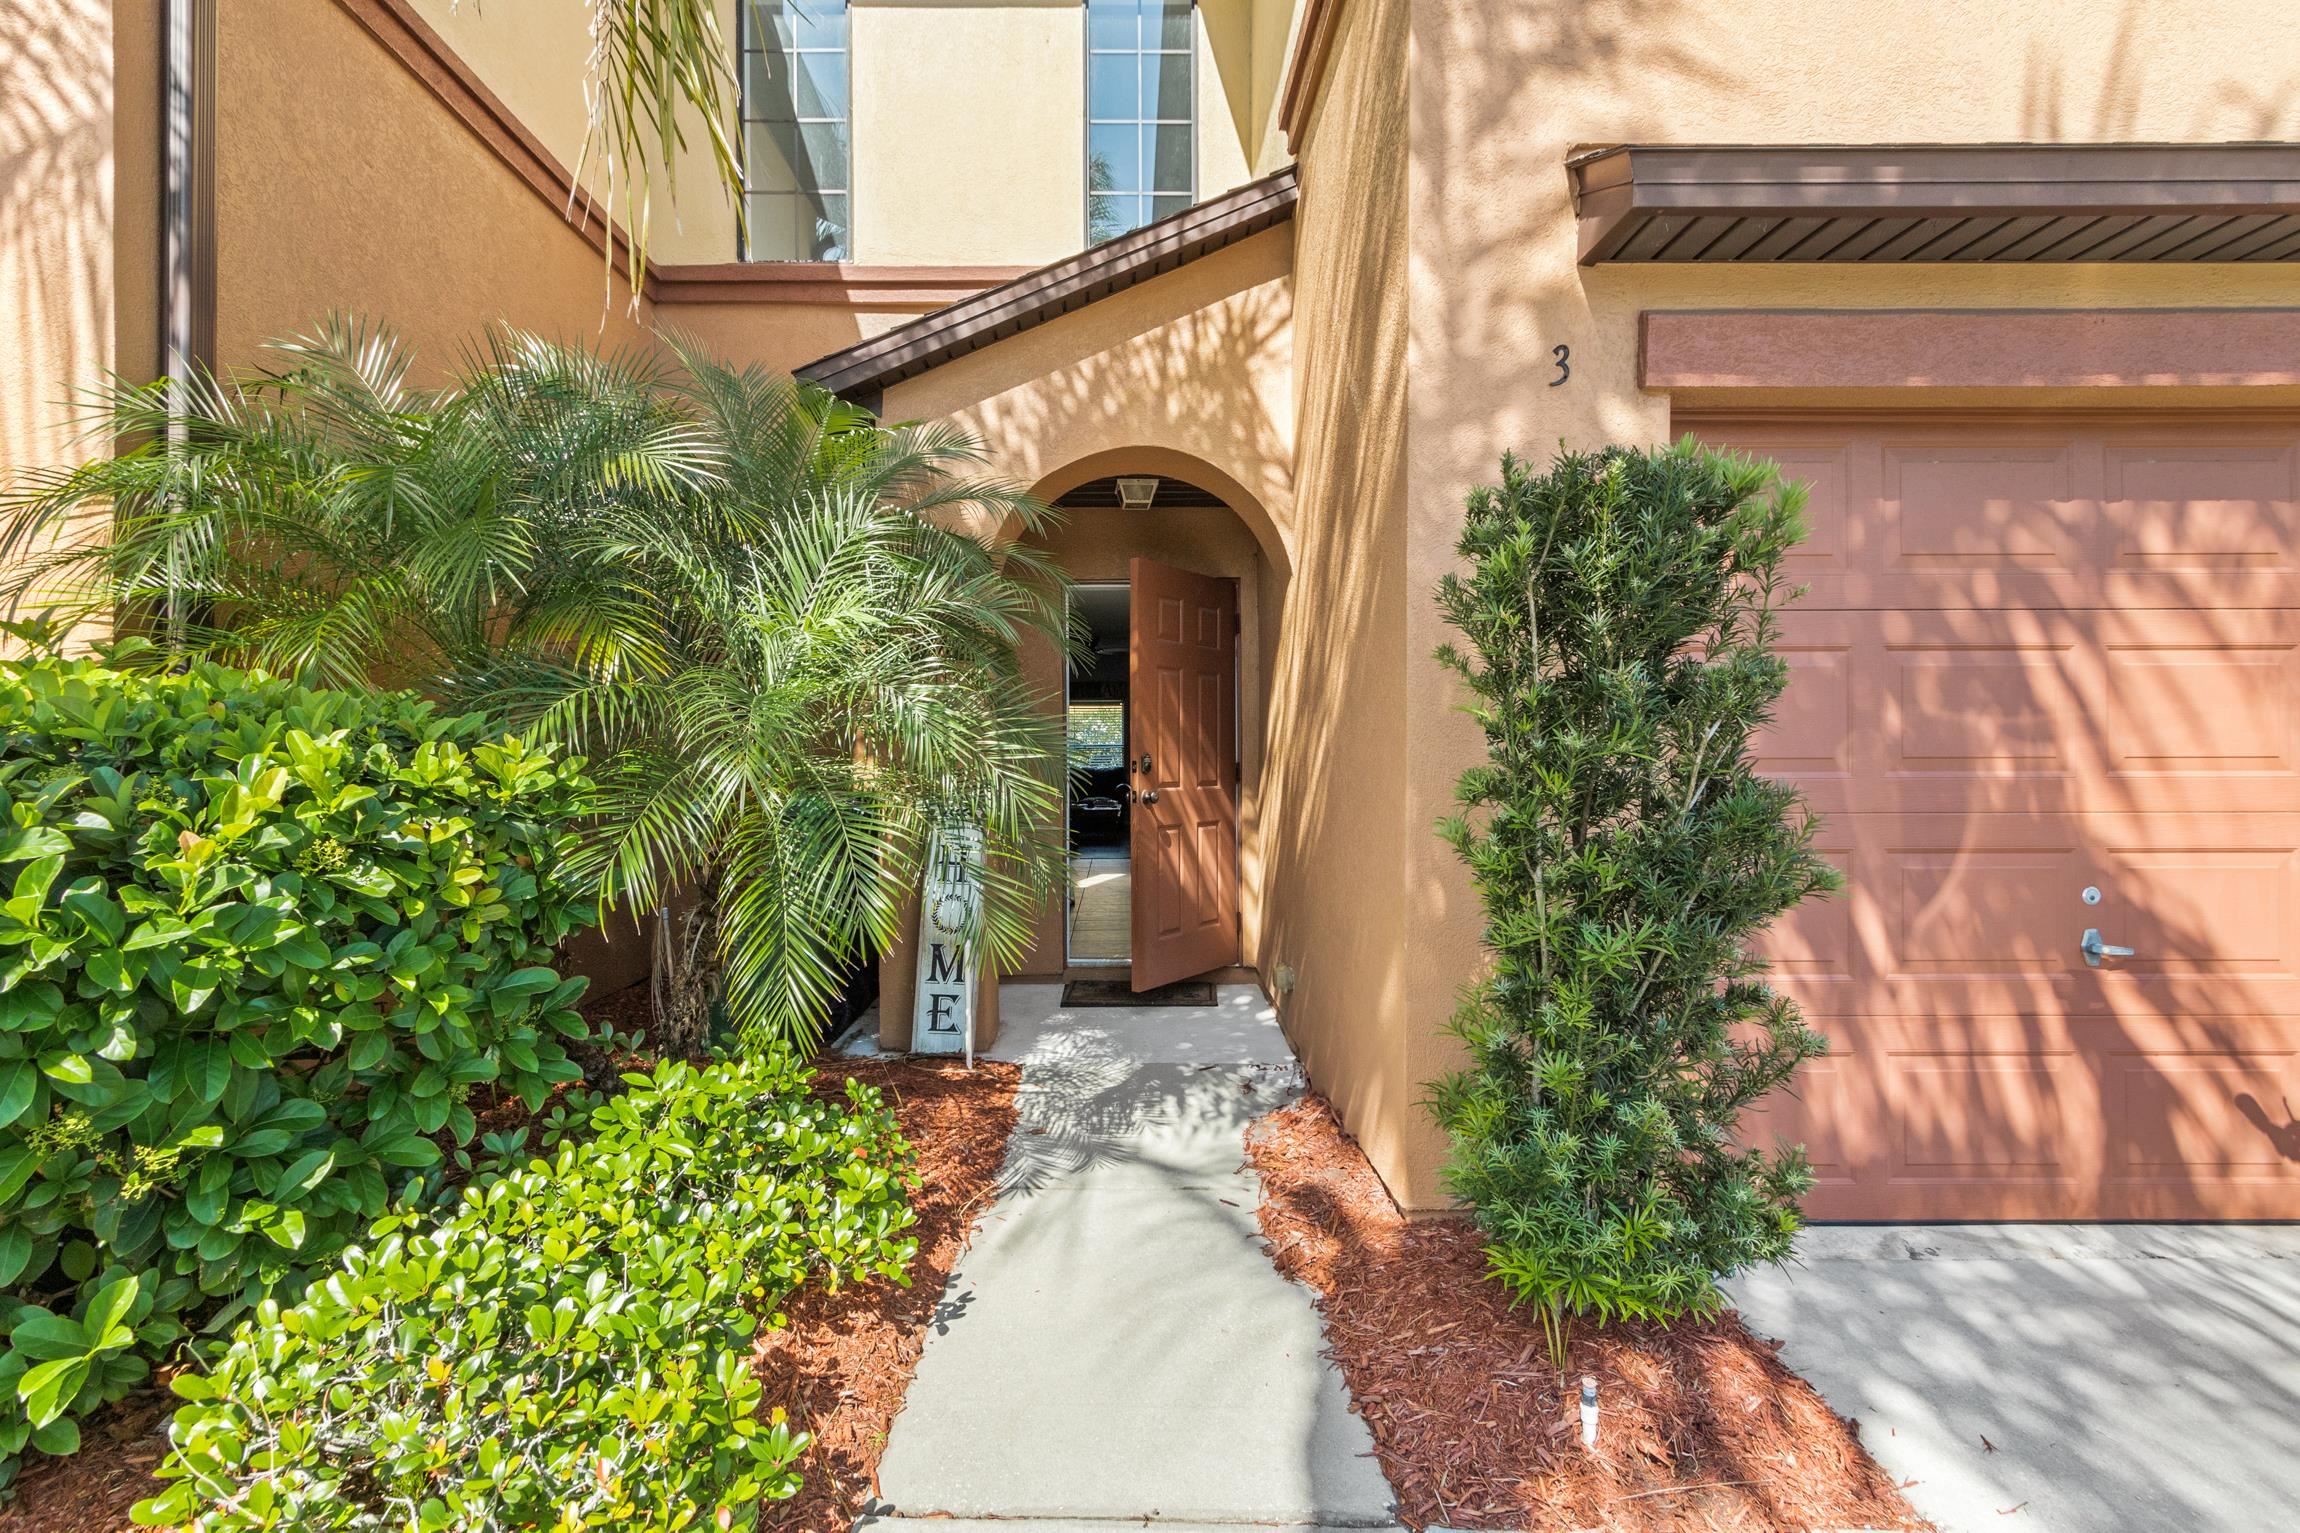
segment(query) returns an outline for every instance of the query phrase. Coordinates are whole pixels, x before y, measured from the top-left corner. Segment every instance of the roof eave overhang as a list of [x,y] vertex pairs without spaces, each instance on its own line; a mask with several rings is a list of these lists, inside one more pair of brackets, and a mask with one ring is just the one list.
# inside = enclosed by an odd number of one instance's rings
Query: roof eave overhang
[[1298,199],[1298,173],[1291,166],[1156,222],[932,312],[865,341],[800,366],[796,374],[846,397],[866,397],[966,354],[1038,326],[1290,220]]
[[1621,145],[1576,154],[1568,162],[1579,225],[1581,263],[1911,262],[2300,261],[2300,143],[2237,144],[1727,145]]

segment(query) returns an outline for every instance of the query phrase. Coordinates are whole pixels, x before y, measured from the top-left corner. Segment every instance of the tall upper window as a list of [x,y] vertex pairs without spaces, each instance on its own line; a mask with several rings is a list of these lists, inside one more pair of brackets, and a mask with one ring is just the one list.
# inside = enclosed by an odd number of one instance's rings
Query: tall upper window
[[1190,206],[1195,194],[1194,14],[1192,0],[1087,0],[1088,61],[1087,236],[1090,243],[1108,239]]
[[738,7],[741,19],[743,147],[747,226],[745,257],[754,260],[846,260],[851,250],[848,0],[748,0]]

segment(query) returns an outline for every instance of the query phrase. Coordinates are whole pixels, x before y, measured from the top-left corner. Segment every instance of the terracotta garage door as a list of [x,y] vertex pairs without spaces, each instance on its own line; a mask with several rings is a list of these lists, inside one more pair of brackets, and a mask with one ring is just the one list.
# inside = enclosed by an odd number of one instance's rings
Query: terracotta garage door
[[[1766,745],[1768,769],[1799,781],[1828,822],[1823,844],[1850,876],[1846,894],[1799,911],[1769,938],[1780,975],[1833,1045],[1768,1117],[1810,1148],[1820,1180],[1808,1208],[1816,1219],[2300,1219],[2300,641],[2300,421],[2158,416],[2116,419],[1726,420],[1679,422],[1708,439],[1772,457],[1811,486],[1811,536],[1794,565],[1811,590],[1784,628],[1793,679]],[[2133,954],[2086,961],[2085,932]]]

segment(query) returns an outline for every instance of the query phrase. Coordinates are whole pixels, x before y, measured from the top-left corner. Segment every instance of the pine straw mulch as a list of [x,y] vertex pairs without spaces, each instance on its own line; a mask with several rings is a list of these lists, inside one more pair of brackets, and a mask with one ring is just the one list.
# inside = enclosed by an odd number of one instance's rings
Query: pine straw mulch
[[[827,1053],[816,1060],[818,1094],[839,1096],[850,1077],[882,1088],[916,1154],[919,1185],[912,1197],[918,1251],[908,1288],[881,1280],[847,1286],[834,1296],[810,1285],[784,1306],[787,1326],[760,1334],[752,1359],[765,1393],[761,1411],[782,1408],[815,1438],[800,1465],[805,1482],[794,1500],[764,1506],[759,1526],[777,1533],[846,1533],[876,1490],[875,1470],[952,1267],[966,1245],[976,1216],[991,1200],[1014,1124],[1018,1066],[982,1060],[970,1074],[959,1064],[901,1057],[856,1061]],[[164,1488],[152,1474],[166,1453],[172,1394],[155,1387],[142,1391],[83,1421],[83,1451],[68,1458],[30,1460],[15,1486],[15,1501],[0,1508],[0,1533],[131,1533],[131,1505]],[[627,1032],[646,1029],[652,1019],[645,983],[583,1006],[586,1015]],[[639,1062],[586,1049],[578,1056],[593,1087],[610,1084],[615,1071]],[[512,1127],[523,1114],[482,1111],[484,1129]]]
[[[1480,1237],[1464,1220],[1408,1221],[1326,1102],[1313,1095],[1258,1122],[1247,1141],[1264,1193],[1260,1224],[1279,1270],[1316,1290],[1328,1338],[1410,1526],[1424,1528],[1790,1533],[1821,1529],[1928,1529],[1860,1444],[1857,1424],[1839,1417],[1730,1312],[1713,1322],[1583,1328],[1572,1341],[1566,1384],[1551,1366],[1538,1323],[1488,1278]],[[1582,1375],[1596,1376],[1601,1417],[1595,1452],[1579,1445],[1579,1388]]]

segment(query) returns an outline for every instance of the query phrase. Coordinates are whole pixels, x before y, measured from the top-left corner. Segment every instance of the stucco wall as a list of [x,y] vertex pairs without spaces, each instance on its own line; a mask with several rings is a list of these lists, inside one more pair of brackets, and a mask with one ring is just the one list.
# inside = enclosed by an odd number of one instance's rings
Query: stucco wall
[[[620,220],[625,206],[601,156],[583,157],[588,123],[586,92],[591,48],[589,0],[410,0],[412,9],[449,44],[457,56],[570,172],[582,164],[586,186],[598,197],[616,196],[612,210]],[[687,147],[673,176],[657,170],[649,179],[653,207],[649,259],[657,263],[732,260],[737,244],[732,200],[723,192],[700,116],[682,111]],[[735,46],[737,0],[718,0],[719,21],[730,51]]]
[[[90,455],[81,402],[114,374],[146,380],[158,372],[156,203],[158,8],[98,0],[7,0],[0,4],[0,489],[16,483],[27,470],[70,466]],[[96,537],[102,529],[92,522],[68,535]]]
[[1404,1010],[1404,975],[1410,952],[1399,871],[1415,835],[1405,801],[1406,623],[1404,469],[1406,362],[1404,189],[1406,163],[1405,0],[1349,0],[1338,20],[1326,87],[1308,125],[1295,236],[1297,566],[1277,648],[1294,663],[1273,669],[1264,975],[1290,971],[1295,988],[1280,996],[1281,1017],[1314,1082],[1331,1100],[1400,1198],[1416,1200],[1431,1157]]
[[[1436,1038],[1460,978],[1478,960],[1478,907],[1458,863],[1428,830],[1480,743],[1430,652],[1444,635],[1430,595],[1452,555],[1466,489],[1491,476],[1503,448],[1544,456],[1559,444],[1656,443],[1669,435],[1671,400],[1636,386],[1636,318],[1642,308],[2296,304],[2300,274],[2288,267],[1579,267],[1564,161],[1575,148],[1619,142],[1935,142],[2267,139],[2300,135],[2300,37],[2279,0],[2030,0],[1864,0],[1615,0],[1500,8],[1479,0],[1413,0],[1412,347],[1407,585],[1408,925],[1413,934],[1404,1001],[1409,1039]],[[1550,347],[1571,346],[1572,381],[1551,389]],[[1405,1178],[1417,1201],[1427,1183],[1418,1163]],[[1439,1060],[1416,1053],[1412,1073],[1425,1079]]]
[[465,346],[499,321],[564,339],[628,345],[646,338],[619,282],[611,289],[601,255],[554,206],[521,180],[333,0],[234,0],[220,9],[216,167],[218,361],[227,367],[257,362],[264,340],[302,331],[332,310],[359,314],[393,326],[418,352],[418,381],[435,381],[454,368]]

